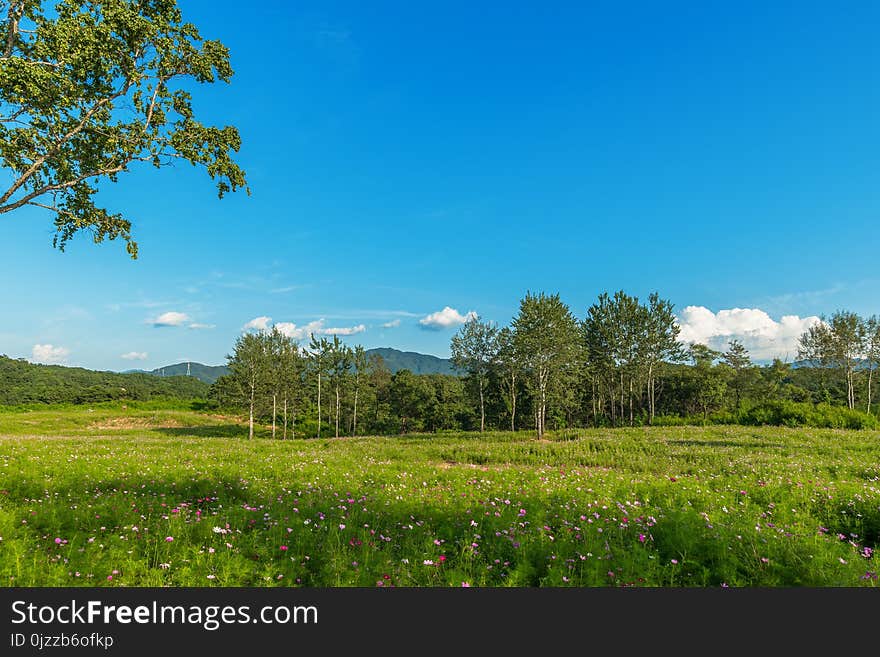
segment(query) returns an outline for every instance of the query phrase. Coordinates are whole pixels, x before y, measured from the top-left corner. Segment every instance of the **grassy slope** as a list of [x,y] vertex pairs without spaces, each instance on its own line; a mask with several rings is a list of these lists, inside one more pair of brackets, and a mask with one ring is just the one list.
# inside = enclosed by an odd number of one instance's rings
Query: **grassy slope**
[[844,586],[875,585],[880,533],[880,436],[877,432],[725,427],[578,431],[576,439],[537,441],[527,434],[450,435],[296,441],[240,440],[245,431],[238,419],[163,408],[94,408],[0,414],[0,581],[13,585],[461,585],[547,585]]

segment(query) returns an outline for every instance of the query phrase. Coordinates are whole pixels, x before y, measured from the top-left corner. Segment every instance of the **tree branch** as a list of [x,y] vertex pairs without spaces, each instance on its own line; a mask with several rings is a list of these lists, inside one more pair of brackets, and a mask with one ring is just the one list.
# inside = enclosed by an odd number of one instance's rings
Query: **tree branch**
[[11,1],[8,12],[9,27],[4,54],[4,58],[11,58],[15,43],[15,38],[18,32],[18,28],[20,19],[24,10],[24,0]]
[[[0,198],[0,204],[6,203],[18,189],[22,187],[39,169],[49,158],[56,154],[65,143],[82,131],[90,119],[105,105],[122,96],[126,95],[131,87],[132,81],[127,79],[120,90],[115,94],[100,100],[88,110],[77,125],[61,138],[43,155],[37,158],[33,163],[13,184]],[[19,207],[24,204],[18,201],[16,204],[0,207],[0,213]],[[35,198],[34,194],[30,195],[30,199]]]

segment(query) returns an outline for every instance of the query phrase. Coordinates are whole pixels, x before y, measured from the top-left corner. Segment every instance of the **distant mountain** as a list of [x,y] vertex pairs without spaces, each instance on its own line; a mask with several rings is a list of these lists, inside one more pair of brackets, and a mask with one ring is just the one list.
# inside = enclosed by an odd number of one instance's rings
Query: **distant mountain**
[[170,365],[152,370],[149,374],[162,377],[179,376],[190,376],[205,383],[210,384],[214,383],[219,377],[229,373],[229,369],[224,365],[212,366],[194,362],[184,362]]
[[382,357],[386,366],[393,373],[406,368],[416,374],[438,374],[457,375],[458,373],[452,364],[451,360],[414,352],[407,352],[389,348],[377,348],[366,350],[367,355],[375,354]]
[[[450,360],[415,352],[407,352],[389,348],[378,348],[366,350],[368,356],[375,354],[383,358],[385,366],[393,373],[406,368],[416,374],[439,374],[456,375],[457,373]],[[180,376],[190,376],[205,383],[212,384],[220,377],[229,373],[229,369],[224,365],[210,366],[195,362],[183,362],[158,368],[146,373],[161,377]],[[130,369],[130,373],[137,372]]]

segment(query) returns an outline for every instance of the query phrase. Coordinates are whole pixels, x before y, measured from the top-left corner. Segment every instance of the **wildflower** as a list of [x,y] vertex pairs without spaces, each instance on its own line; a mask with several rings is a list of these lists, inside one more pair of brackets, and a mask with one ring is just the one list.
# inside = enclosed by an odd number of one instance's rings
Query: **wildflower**
[[286,545],[281,545],[280,548],[281,551],[286,551],[288,550],[288,546]]
[[470,587],[471,586],[469,582],[464,581],[461,583],[461,587],[466,588]]
[[166,542],[173,542],[174,538],[171,536],[167,536],[165,539]]
[[673,558],[672,560],[671,558],[671,562],[673,565],[677,565],[679,562],[678,560]]
[[862,551],[861,554],[864,558],[871,558],[873,555],[873,549],[870,547],[865,546]]
[[849,563],[846,560],[841,557],[840,556],[839,561],[840,563],[845,565],[845,564]]
[[520,510],[519,508],[518,516],[521,517],[525,516],[527,513],[526,509],[522,508]]
[[111,581],[113,580],[113,576],[112,575],[108,575],[107,577],[107,581]]
[[427,560],[427,559],[423,561],[423,565],[431,566],[435,565],[434,564],[433,560]]
[[346,527],[346,525],[341,523],[339,525],[339,529],[342,530],[344,530]]
[[438,559],[439,563],[441,564],[446,561],[446,556],[444,555],[440,555]]
[[639,541],[643,543],[646,541],[646,535],[640,533],[638,536]]
[[211,574],[210,574],[206,576],[208,580],[213,580],[217,577],[215,575]]
[[769,558],[765,557],[761,557],[761,562],[765,564],[769,563]]

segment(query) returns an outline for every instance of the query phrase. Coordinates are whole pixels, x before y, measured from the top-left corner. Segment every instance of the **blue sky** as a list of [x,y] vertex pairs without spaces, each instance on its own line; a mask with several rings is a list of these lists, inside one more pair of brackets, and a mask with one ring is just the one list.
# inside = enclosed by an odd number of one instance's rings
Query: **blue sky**
[[121,244],[76,239],[63,254],[51,249],[51,217],[30,209],[0,217],[0,354],[105,369],[152,368],[184,359],[219,364],[246,323],[360,331],[347,341],[446,355],[455,323],[431,327],[419,321],[448,307],[442,321],[475,313],[506,324],[526,290],[559,292],[580,318],[600,291],[622,289],[642,297],[656,289],[678,307],[687,336],[710,343],[745,334],[757,355],[791,357],[796,333],[818,315],[844,307],[867,315],[880,311],[877,289],[880,70],[877,3],[515,3],[257,2],[242,16],[241,2],[186,0],[183,11],[206,35],[230,46],[235,75],[231,84],[195,88],[195,107],[205,122],[237,125],[245,141],[239,157],[253,192],[219,200],[208,177],[187,165],[165,170],[136,169],[102,191],[100,201],[130,215],[141,256],[130,262]]

